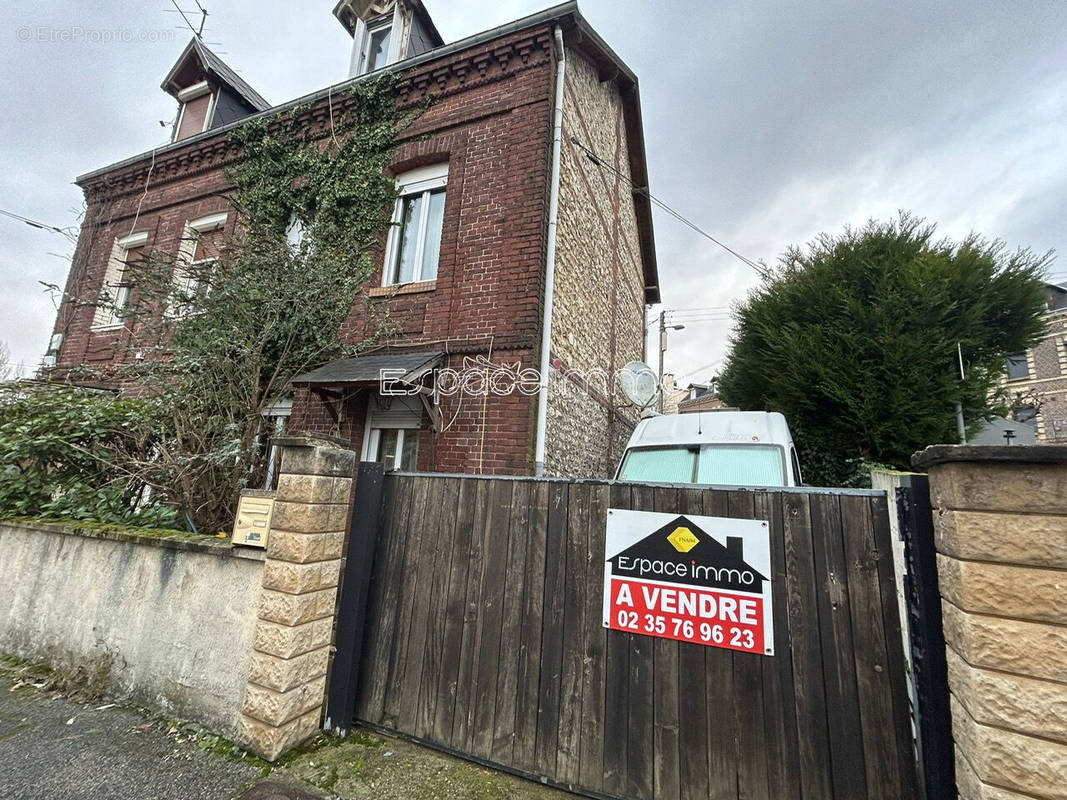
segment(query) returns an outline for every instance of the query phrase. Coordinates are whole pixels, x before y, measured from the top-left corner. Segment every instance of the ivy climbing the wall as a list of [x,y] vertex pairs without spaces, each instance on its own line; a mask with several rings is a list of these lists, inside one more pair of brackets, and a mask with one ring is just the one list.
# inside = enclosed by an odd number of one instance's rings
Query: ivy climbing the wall
[[189,528],[212,533],[229,528],[239,491],[262,481],[266,440],[265,411],[289,395],[292,378],[333,358],[350,356],[376,339],[380,326],[373,324],[354,341],[341,333],[373,268],[373,256],[389,226],[397,191],[387,172],[398,135],[415,117],[398,111],[393,76],[385,75],[331,96],[327,116],[306,106],[247,122],[231,135],[244,156],[228,171],[233,188],[224,200],[238,220],[235,233],[215,238],[207,257],[151,250],[128,268],[133,277],[133,299],[123,316],[134,333],[130,351],[136,358],[107,377],[139,395],[137,405],[153,423],[154,436],[144,439],[145,446],[109,456],[123,461],[115,467],[129,477],[120,501],[141,515],[149,506],[169,509]]

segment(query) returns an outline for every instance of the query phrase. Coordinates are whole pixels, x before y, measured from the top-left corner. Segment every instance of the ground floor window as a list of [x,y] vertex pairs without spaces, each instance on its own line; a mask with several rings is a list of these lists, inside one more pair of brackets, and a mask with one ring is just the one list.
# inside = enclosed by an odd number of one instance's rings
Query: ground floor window
[[422,409],[419,399],[406,396],[384,396],[376,393],[369,398],[362,457],[363,461],[375,461],[382,464],[386,470],[413,471],[417,469],[419,432],[422,424]]
[[284,435],[287,429],[292,410],[292,399],[285,399],[276,402],[264,409],[262,413],[263,421],[262,436],[266,438],[269,445],[269,450],[267,454],[265,475],[262,488],[269,491],[276,489],[279,466],[280,454],[274,440]]
[[382,464],[386,470],[415,471],[417,467],[418,445],[418,431],[399,429],[370,429],[369,435],[367,460],[374,461]]

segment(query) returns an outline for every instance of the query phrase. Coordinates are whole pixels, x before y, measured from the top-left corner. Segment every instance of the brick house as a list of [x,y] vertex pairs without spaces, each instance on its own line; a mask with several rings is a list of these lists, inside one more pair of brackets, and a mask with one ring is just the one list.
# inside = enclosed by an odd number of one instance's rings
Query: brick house
[[1040,342],[1026,352],[1013,355],[1008,358],[1006,374],[1001,384],[1012,402],[1015,421],[1033,427],[1039,443],[1067,443],[1067,288],[1046,284],[1046,297],[1045,332]]
[[[645,305],[660,301],[651,212],[646,193],[647,176],[637,78],[586,22],[573,1],[446,46],[420,0],[342,0],[333,12],[353,37],[350,83],[385,68],[399,74],[399,106],[410,109],[431,94],[435,101],[400,139],[391,171],[401,192],[394,218],[398,223],[377,256],[377,272],[363,293],[394,322],[383,347],[302,375],[276,404],[265,427],[343,436],[362,457],[400,469],[507,474],[610,475],[637,417],[617,391],[612,375],[627,361],[643,360]],[[48,357],[58,371],[85,364],[102,370],[137,358],[121,309],[138,287],[122,282],[125,261],[141,246],[198,260],[210,259],[218,240],[238,223],[228,201],[225,170],[238,157],[228,133],[251,117],[309,104],[307,125],[322,125],[347,82],[273,108],[199,41],[192,41],[162,85],[180,104],[172,143],[77,178],[87,201],[86,215]],[[548,385],[510,393],[443,396],[432,391],[441,371],[537,370],[548,364]],[[398,398],[380,391],[382,370],[426,391]],[[356,342],[367,321],[360,301],[341,334]],[[93,307],[105,295],[110,307]]]

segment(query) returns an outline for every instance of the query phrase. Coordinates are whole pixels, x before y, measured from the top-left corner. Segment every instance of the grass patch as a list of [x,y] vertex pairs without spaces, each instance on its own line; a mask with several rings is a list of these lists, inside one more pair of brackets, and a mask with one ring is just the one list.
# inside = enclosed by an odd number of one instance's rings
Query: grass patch
[[19,517],[0,518],[0,522],[4,522],[39,525],[61,525],[66,527],[90,532],[115,533],[143,538],[164,539],[186,541],[218,541],[221,537],[210,534],[201,534],[174,529],[161,529],[104,523],[66,518]]
[[285,756],[278,764],[275,772],[344,800],[521,800],[557,800],[569,796],[552,788],[488,769],[413,743],[357,728],[349,737],[342,739],[321,734],[303,746]]

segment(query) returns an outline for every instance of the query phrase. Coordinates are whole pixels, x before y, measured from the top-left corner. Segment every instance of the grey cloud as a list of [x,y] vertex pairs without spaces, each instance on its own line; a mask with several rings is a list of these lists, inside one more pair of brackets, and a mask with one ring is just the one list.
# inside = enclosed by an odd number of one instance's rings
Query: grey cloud
[[[582,12],[640,77],[652,191],[680,212],[750,257],[773,261],[786,246],[905,207],[940,223],[943,233],[960,237],[972,229],[1040,250],[1066,247],[1062,214],[1067,205],[1067,148],[1062,135],[1067,119],[1067,3],[1039,0],[888,3],[870,0],[819,3],[655,0],[581,0]],[[25,5],[10,12],[0,57],[5,74],[20,76],[0,87],[1,207],[63,225],[74,224],[81,201],[73,176],[151,147],[167,138],[157,121],[173,115],[173,104],[157,86],[188,38],[176,29],[171,43],[93,45],[18,43],[14,32],[22,25],[121,27],[156,31],[179,25],[175,14],[130,0],[90,8],[64,0],[43,9]],[[278,103],[344,78],[349,54],[349,38],[329,13],[333,3],[211,2],[207,38],[261,93]],[[56,237],[0,220],[0,341],[8,340],[18,359],[36,360],[45,346],[54,313],[35,280],[62,281],[68,265],[44,252],[65,246]],[[664,214],[656,213],[656,232],[666,307],[727,306],[756,284],[754,272]],[[425,0],[446,40],[454,40],[548,6],[546,1]],[[683,371],[713,362],[725,353],[729,322],[715,322],[671,334],[667,366]]]

